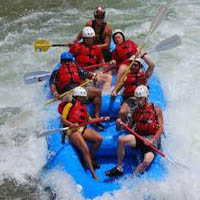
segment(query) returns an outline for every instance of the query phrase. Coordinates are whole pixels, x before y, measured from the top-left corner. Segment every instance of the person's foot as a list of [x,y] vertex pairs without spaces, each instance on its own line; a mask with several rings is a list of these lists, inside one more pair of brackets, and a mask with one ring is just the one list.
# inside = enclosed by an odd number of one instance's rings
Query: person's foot
[[104,131],[105,129],[104,125],[99,122],[98,122],[94,124],[92,124],[92,127],[100,131]]
[[106,171],[105,170],[105,175],[110,177],[115,176],[122,176],[123,175],[123,171],[118,168],[119,167],[115,167],[110,170]]
[[95,169],[99,169],[100,168],[100,164],[93,160],[92,163],[92,164]]

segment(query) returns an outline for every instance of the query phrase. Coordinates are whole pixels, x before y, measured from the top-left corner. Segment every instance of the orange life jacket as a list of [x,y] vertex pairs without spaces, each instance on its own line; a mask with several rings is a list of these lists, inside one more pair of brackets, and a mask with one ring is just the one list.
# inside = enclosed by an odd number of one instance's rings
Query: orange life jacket
[[137,50],[137,46],[138,47],[133,41],[129,40],[126,41],[119,45],[116,45],[116,48],[114,52],[114,56],[113,59],[115,59],[117,63],[117,64],[121,64],[131,57],[131,56],[136,54]]
[[141,135],[152,135],[156,134],[156,132],[159,128],[158,119],[157,114],[155,110],[154,104],[150,104],[143,108],[137,107],[134,112],[133,117],[133,119],[136,124],[136,132]]
[[58,72],[58,86],[57,86],[59,91],[62,91],[63,90],[65,86],[70,84],[75,83],[79,85],[81,84],[81,80],[79,75],[78,68],[76,65],[72,64],[62,64]]
[[[101,50],[95,45],[94,44],[91,48],[87,47],[82,43],[76,43],[76,48],[75,46],[76,51],[75,53],[73,52],[75,59],[77,65],[83,68],[87,66],[94,65],[99,63],[100,53],[102,57]],[[88,71],[95,71],[92,69]]]
[[138,73],[134,73],[130,72],[127,77],[126,82],[125,80],[124,87],[125,87],[124,94],[122,94],[126,97],[134,96],[134,93],[137,86],[142,85],[146,85],[147,79],[145,75],[145,72],[143,70],[139,70],[139,72]]

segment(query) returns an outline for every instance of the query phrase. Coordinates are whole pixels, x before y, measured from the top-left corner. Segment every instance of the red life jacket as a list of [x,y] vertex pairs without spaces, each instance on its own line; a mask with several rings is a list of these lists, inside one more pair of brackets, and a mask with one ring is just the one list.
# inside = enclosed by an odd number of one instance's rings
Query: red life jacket
[[147,79],[145,75],[145,72],[143,70],[139,70],[139,72],[137,73],[131,73],[131,72],[129,73],[125,82],[124,85],[125,88],[123,96],[124,95],[126,97],[134,96],[134,93],[137,86],[142,85],[146,85]]
[[116,48],[114,52],[115,55],[113,59],[115,59],[117,63],[117,64],[121,64],[131,57],[131,56],[136,54],[138,46],[132,41],[130,40],[128,40],[126,41],[121,44],[116,46]]
[[136,124],[136,132],[141,135],[152,135],[156,134],[156,132],[159,128],[158,119],[157,114],[155,110],[154,104],[150,104],[143,108],[137,107],[134,112],[133,117],[133,119]]
[[72,64],[62,64],[60,68],[59,67],[58,76],[58,86],[57,86],[59,91],[62,91],[63,90],[65,86],[70,84],[75,83],[79,85],[81,84],[81,80],[79,75],[78,68],[76,65]]
[[79,123],[88,122],[88,115],[87,108],[86,104],[80,104],[82,103],[78,100],[77,99],[70,109],[69,113],[67,117],[67,121],[68,120],[73,123]]
[[[86,66],[94,65],[99,63],[100,59],[100,57],[102,57],[101,50],[95,45],[94,44],[91,48],[87,47],[82,43],[78,43],[74,44],[76,45],[74,49],[76,50],[76,52],[72,52],[76,59],[76,64],[81,67],[84,68]],[[95,71],[92,69],[88,71]]]
[[61,101],[58,106],[58,111],[62,116],[62,113],[64,109],[64,108],[67,103],[66,101]]

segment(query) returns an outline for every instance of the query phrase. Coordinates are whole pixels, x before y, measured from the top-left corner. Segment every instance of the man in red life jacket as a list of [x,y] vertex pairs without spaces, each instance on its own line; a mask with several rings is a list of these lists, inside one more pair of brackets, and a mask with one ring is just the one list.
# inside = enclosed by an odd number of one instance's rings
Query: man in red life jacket
[[[83,42],[79,43],[75,43],[75,44],[71,46],[70,50],[70,54],[71,52],[75,58],[75,62],[76,64],[84,69],[87,66],[99,64],[104,64],[105,62],[102,53],[100,49],[97,45],[94,45],[94,41],[95,33],[92,27],[84,27],[82,31]],[[111,87],[112,81],[112,76],[109,74],[104,74],[100,72],[97,72],[97,84],[103,82],[104,86],[103,87],[103,91],[108,92],[109,92]],[[93,71],[95,70],[91,70],[89,71]]]
[[[129,58],[132,56],[137,54],[138,49],[138,45],[134,42],[131,40],[125,40],[125,35],[123,31],[119,29],[116,29],[113,33],[113,40],[116,45],[116,47],[113,53],[112,59],[111,63],[116,64],[118,69],[117,79],[116,82],[116,86],[118,85],[120,81],[122,76],[125,72],[130,62]],[[112,96],[116,96],[116,92],[112,92]]]
[[[146,85],[148,84],[148,80],[152,74],[154,69],[154,63],[145,55],[143,58],[143,59],[146,63],[148,66],[148,68],[146,70],[142,69],[142,65],[141,60],[140,58],[136,58],[134,63],[122,86],[123,87],[124,86],[123,98],[122,105],[119,112],[118,117],[119,118],[123,121],[126,122],[127,117],[127,113],[130,113],[131,109],[133,110],[135,108],[136,104],[134,94],[137,87],[137,86],[142,85]],[[131,58],[134,59],[134,56]]]
[[[87,107],[85,103],[86,102],[87,92],[84,88],[80,87],[76,87],[74,90],[73,95],[73,101],[70,103],[66,104],[62,113],[62,121],[63,125],[68,127],[72,126],[75,127],[68,130],[64,132],[64,136],[66,134],[71,142],[82,152],[84,158],[86,163],[88,166],[93,178],[97,180],[98,178],[95,173],[94,168],[100,168],[99,164],[94,161],[94,157],[97,150],[101,144],[103,139],[101,135],[95,131],[89,128],[86,128],[86,126],[81,126],[80,128],[79,124],[82,123],[87,122],[92,120],[89,115],[87,111]],[[86,142],[86,141],[90,141],[93,145],[92,146],[91,151],[90,151]]]
[[[149,92],[147,86],[141,85],[136,88],[135,92],[135,96],[137,100],[138,107],[135,110],[132,116],[132,120],[129,125],[130,129],[131,128],[135,127],[135,132],[144,137],[145,142],[142,141],[134,136],[135,135],[130,134],[123,136],[118,139],[118,165],[114,168],[105,172],[106,175],[110,177],[113,176],[123,176],[123,171],[122,164],[125,152],[125,145],[128,145],[133,148],[138,147],[144,155],[144,159],[142,163],[138,165],[133,175],[137,175],[144,172],[152,162],[155,156],[155,152],[149,147],[150,143],[159,149],[160,147],[160,137],[163,132],[163,118],[162,111],[157,105],[153,104],[148,101]],[[117,119],[117,123],[121,123],[121,119]]]
[[[55,97],[55,98],[59,99],[61,94],[82,84],[85,79],[96,79],[95,76],[96,76],[94,73],[86,71],[80,67],[77,67],[77,65],[73,64],[73,56],[68,52],[64,52],[61,56],[60,61],[61,65],[59,69],[56,70],[55,69],[50,78],[50,83],[51,91]],[[88,99],[91,100],[95,107],[94,111],[94,115],[97,119],[100,115],[101,103],[101,90],[95,87],[91,86],[87,87],[88,95]],[[97,123],[93,126],[97,126],[95,127],[100,130],[104,130],[104,126],[100,123]],[[69,96],[68,99],[70,99]]]
[[[112,57],[112,54],[109,49],[110,49],[110,45],[112,34],[112,26],[104,21],[105,17],[105,11],[102,6],[97,6],[94,11],[94,20],[89,20],[86,24],[86,26],[89,26],[93,28],[95,32],[95,36],[94,43],[96,45],[100,48],[103,54],[104,58],[106,62],[110,61]],[[81,31],[76,37],[77,38],[73,41],[75,42],[77,42],[83,37]]]

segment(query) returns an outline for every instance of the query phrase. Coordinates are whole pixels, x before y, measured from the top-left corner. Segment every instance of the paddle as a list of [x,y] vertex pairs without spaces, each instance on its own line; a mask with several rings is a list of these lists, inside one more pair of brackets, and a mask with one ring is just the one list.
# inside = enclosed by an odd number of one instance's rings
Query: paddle
[[[49,100],[44,103],[38,107],[30,110],[26,110],[18,114],[6,122],[10,127],[17,126],[23,124],[23,121],[27,119],[36,112],[40,110],[42,107],[54,102],[58,100],[58,99],[54,98],[53,98]],[[72,93],[75,88],[72,89],[60,95],[60,96],[59,100],[60,99],[66,95],[70,94],[71,93]],[[92,82],[92,80],[88,80],[86,81],[82,84],[76,87],[84,87],[91,82]]]
[[100,67],[104,67],[110,65],[109,63],[101,63],[99,64],[93,65],[85,67],[84,68],[84,69],[89,70],[94,69]]
[[[59,128],[55,129],[42,132],[38,137],[43,137],[54,133],[64,131],[69,129],[74,128],[73,126],[71,127]],[[93,124],[99,122],[101,122],[109,120],[109,117],[101,117],[100,119],[94,120],[88,122],[84,122],[79,125],[79,127],[84,126],[88,124]]]
[[34,47],[35,51],[42,51],[44,52],[49,51],[47,50],[51,47],[66,47],[69,45],[65,44],[50,44],[47,40],[43,39],[41,39],[37,40],[34,44]]
[[162,41],[157,45],[153,48],[147,52],[147,54],[157,51],[159,52],[162,51],[168,50],[178,46],[181,44],[181,40],[179,36],[178,35],[174,35]]
[[[151,23],[151,25],[147,35],[143,43],[139,49],[139,54],[140,56],[141,52],[143,49],[151,34],[152,34],[162,21],[162,20],[166,15],[168,9],[167,8],[166,3],[165,3],[161,5],[158,10],[157,13],[153,19]],[[136,57],[135,59],[132,60],[132,61],[125,72],[121,78],[121,79],[118,85],[117,84],[115,88],[114,91],[116,94],[120,91],[119,90],[122,86],[132,66],[135,62]]]
[[44,81],[45,79],[50,77],[51,73],[52,72],[44,71],[36,71],[34,72],[28,72],[24,74],[24,83],[27,84],[32,84],[38,82]]
[[[173,160],[169,158],[162,152],[153,145],[151,144],[148,145],[148,146],[153,149],[153,150],[159,154],[168,161],[174,166],[180,168],[184,168],[188,169],[190,168]],[[121,125],[136,137],[144,142],[145,140],[144,138],[135,132],[124,123],[122,122],[120,122]]]

